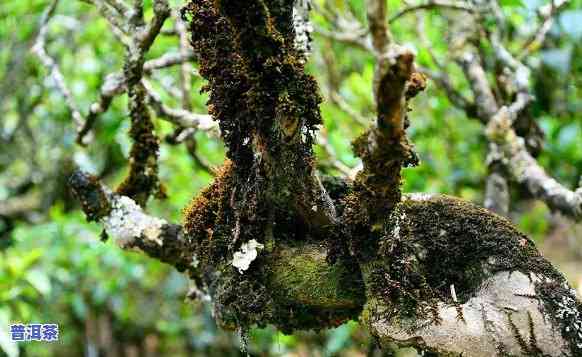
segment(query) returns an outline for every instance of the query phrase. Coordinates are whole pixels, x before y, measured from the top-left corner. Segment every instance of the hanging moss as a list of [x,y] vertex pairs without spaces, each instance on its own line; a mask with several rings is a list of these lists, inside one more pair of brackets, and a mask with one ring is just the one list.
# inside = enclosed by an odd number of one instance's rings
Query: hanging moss
[[130,110],[131,126],[129,133],[130,138],[134,141],[129,156],[130,160],[129,165],[129,172],[127,176],[117,189],[117,193],[131,198],[143,207],[151,195],[155,193],[161,198],[165,196],[163,188],[161,188],[158,177],[158,162],[159,140],[154,132],[154,126],[150,116],[149,110],[146,105],[145,100],[146,95],[144,86],[140,84],[128,85],[128,90]]
[[229,194],[232,188],[232,164],[228,160],[221,168],[216,171],[216,176],[214,182],[200,193],[184,210],[184,229],[188,236],[191,242],[192,250],[195,254],[200,262],[201,266],[210,267],[215,267],[221,265],[226,260],[231,239],[231,234],[227,222],[233,215],[229,202]]

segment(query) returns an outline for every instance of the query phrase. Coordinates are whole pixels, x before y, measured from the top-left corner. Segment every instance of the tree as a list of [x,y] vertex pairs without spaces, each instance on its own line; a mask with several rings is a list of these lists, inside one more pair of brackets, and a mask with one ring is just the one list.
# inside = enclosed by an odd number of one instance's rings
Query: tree
[[[308,55],[306,2],[249,0],[245,2],[192,0],[182,11],[201,74],[208,81],[209,111],[218,124],[229,156],[213,183],[187,207],[183,226],[147,215],[143,209],[151,195],[163,196],[164,190],[157,176],[158,139],[154,133],[149,107],[179,126],[179,132],[186,127],[211,126],[206,116],[166,107],[142,76],[149,70],[185,60],[189,52],[149,62],[143,59],[171,12],[165,0],[154,1],[152,21],[145,23],[141,1],[132,8],[119,1],[95,2],[127,50],[123,72],[109,77],[98,103],[92,106],[86,119],[77,110],[57,66],[44,49],[45,26],[41,27],[35,49],[68,102],[82,143],[97,115],[106,110],[114,94],[128,91],[132,144],[129,175],[115,191],[108,190],[96,177],[78,171],[68,180],[89,220],[99,221],[122,248],[138,249],[183,271],[198,286],[193,295],[210,295],[217,321],[224,328],[244,330],[270,323],[284,331],[334,326],[357,316],[386,349],[394,343],[440,354],[495,355],[579,355],[582,351],[581,305],[561,274],[538,253],[532,241],[517,231],[507,219],[452,197],[400,193],[401,167],[417,165],[418,160],[406,135],[410,100],[425,88],[426,77],[415,65],[412,51],[395,43],[387,27],[386,4],[382,1],[367,1],[369,37],[355,37],[337,32],[333,35],[372,50],[376,58],[373,88],[377,115],[374,125],[352,144],[364,165],[353,181],[317,175],[312,147],[320,119],[317,83],[303,71]],[[494,92],[484,69],[479,46],[467,30],[454,33],[467,51],[458,58],[475,98],[472,102],[453,89],[444,72],[428,73],[448,92],[451,101],[487,125],[492,152],[486,204],[504,215],[507,211],[507,176],[511,176],[552,207],[580,219],[582,192],[569,190],[545,174],[522,138],[538,134],[526,111],[531,102],[527,68],[505,48],[495,30],[486,37],[501,71]],[[476,19],[491,9],[489,4],[459,5],[436,2],[426,5],[476,13]],[[547,22],[562,5],[560,1],[544,12]],[[46,26],[58,1],[54,1],[41,22]],[[545,22],[534,40],[548,32]],[[407,8],[396,14],[392,20],[414,10]]]

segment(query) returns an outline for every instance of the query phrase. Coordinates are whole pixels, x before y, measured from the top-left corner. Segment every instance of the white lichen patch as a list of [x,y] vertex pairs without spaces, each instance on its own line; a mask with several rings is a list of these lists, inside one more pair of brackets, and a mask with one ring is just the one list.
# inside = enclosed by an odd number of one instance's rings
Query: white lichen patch
[[394,226],[391,233],[393,238],[397,239],[400,238],[400,234],[401,226],[402,222],[406,219],[406,216],[404,212],[399,213],[397,210],[395,213],[394,224]]
[[310,34],[313,32],[313,28],[309,20],[309,11],[311,7],[309,0],[296,0],[293,9],[293,15],[292,15],[295,32],[295,48],[297,49],[308,57],[311,51],[311,38]]
[[238,269],[241,274],[249,268],[252,261],[256,259],[258,255],[258,249],[263,249],[264,245],[260,243],[253,239],[252,238],[249,242],[242,244],[240,250],[234,253],[233,258],[232,265]]
[[162,226],[167,223],[165,220],[150,216],[145,213],[140,206],[136,204],[133,200],[125,196],[115,196],[111,201],[112,208],[110,214],[102,218],[101,220],[107,233],[114,238],[116,242],[120,247],[125,248],[140,237],[156,242],[160,247],[163,243],[160,237]]
[[191,267],[196,268],[198,267],[200,262],[199,261],[199,260],[195,254],[192,258],[191,265]]
[[403,197],[402,199],[405,200],[407,199],[415,201],[429,201],[435,198],[435,194],[425,193],[406,193]]
[[558,309],[557,309],[555,317],[564,325],[565,332],[572,338],[573,342],[576,346],[578,350],[582,349],[582,315],[576,307],[577,304],[575,299],[576,293],[572,288],[571,292],[572,296],[564,295],[561,301],[557,302]]

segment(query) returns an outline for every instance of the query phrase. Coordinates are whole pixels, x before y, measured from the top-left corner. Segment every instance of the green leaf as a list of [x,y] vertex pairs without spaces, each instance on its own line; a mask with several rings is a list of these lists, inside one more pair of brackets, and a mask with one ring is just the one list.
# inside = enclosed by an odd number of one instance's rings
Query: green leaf
[[51,288],[51,283],[49,277],[43,272],[39,270],[35,269],[29,271],[26,275],[26,279],[41,295],[46,296],[50,294]]
[[500,0],[500,3],[502,7],[523,7],[524,5],[522,1],[523,0]]

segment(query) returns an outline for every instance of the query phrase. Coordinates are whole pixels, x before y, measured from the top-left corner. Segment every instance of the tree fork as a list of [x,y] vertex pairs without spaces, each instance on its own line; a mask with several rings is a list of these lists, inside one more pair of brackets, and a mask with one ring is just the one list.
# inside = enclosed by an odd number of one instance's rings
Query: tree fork
[[[537,251],[532,241],[516,230],[508,220],[456,198],[418,194],[400,195],[400,168],[413,157],[405,139],[406,100],[424,86],[424,79],[415,75],[410,52],[386,43],[391,37],[386,34],[378,39],[377,90],[378,122],[359,143],[366,144],[363,172],[354,183],[335,179],[316,180],[311,148],[313,131],[319,120],[317,87],[313,79],[303,73],[302,53],[295,49],[290,17],[292,2],[249,0],[244,2],[192,0],[182,14],[191,21],[192,44],[200,62],[200,72],[209,82],[211,114],[219,123],[230,158],[218,172],[215,181],[198,195],[186,210],[182,227],[148,215],[130,198],[110,192],[92,177],[77,173],[70,182],[89,219],[98,220],[123,248],[136,248],[183,271],[210,296],[217,321],[224,328],[245,330],[251,327],[272,324],[286,332],[336,326],[359,315],[364,326],[387,348],[394,343],[444,355],[492,356],[527,355],[576,356],[582,353],[582,306],[562,276]],[[234,267],[234,253],[244,254],[243,246],[254,239],[257,247],[244,270]],[[387,16],[373,17],[375,33],[388,30],[379,23]]]

